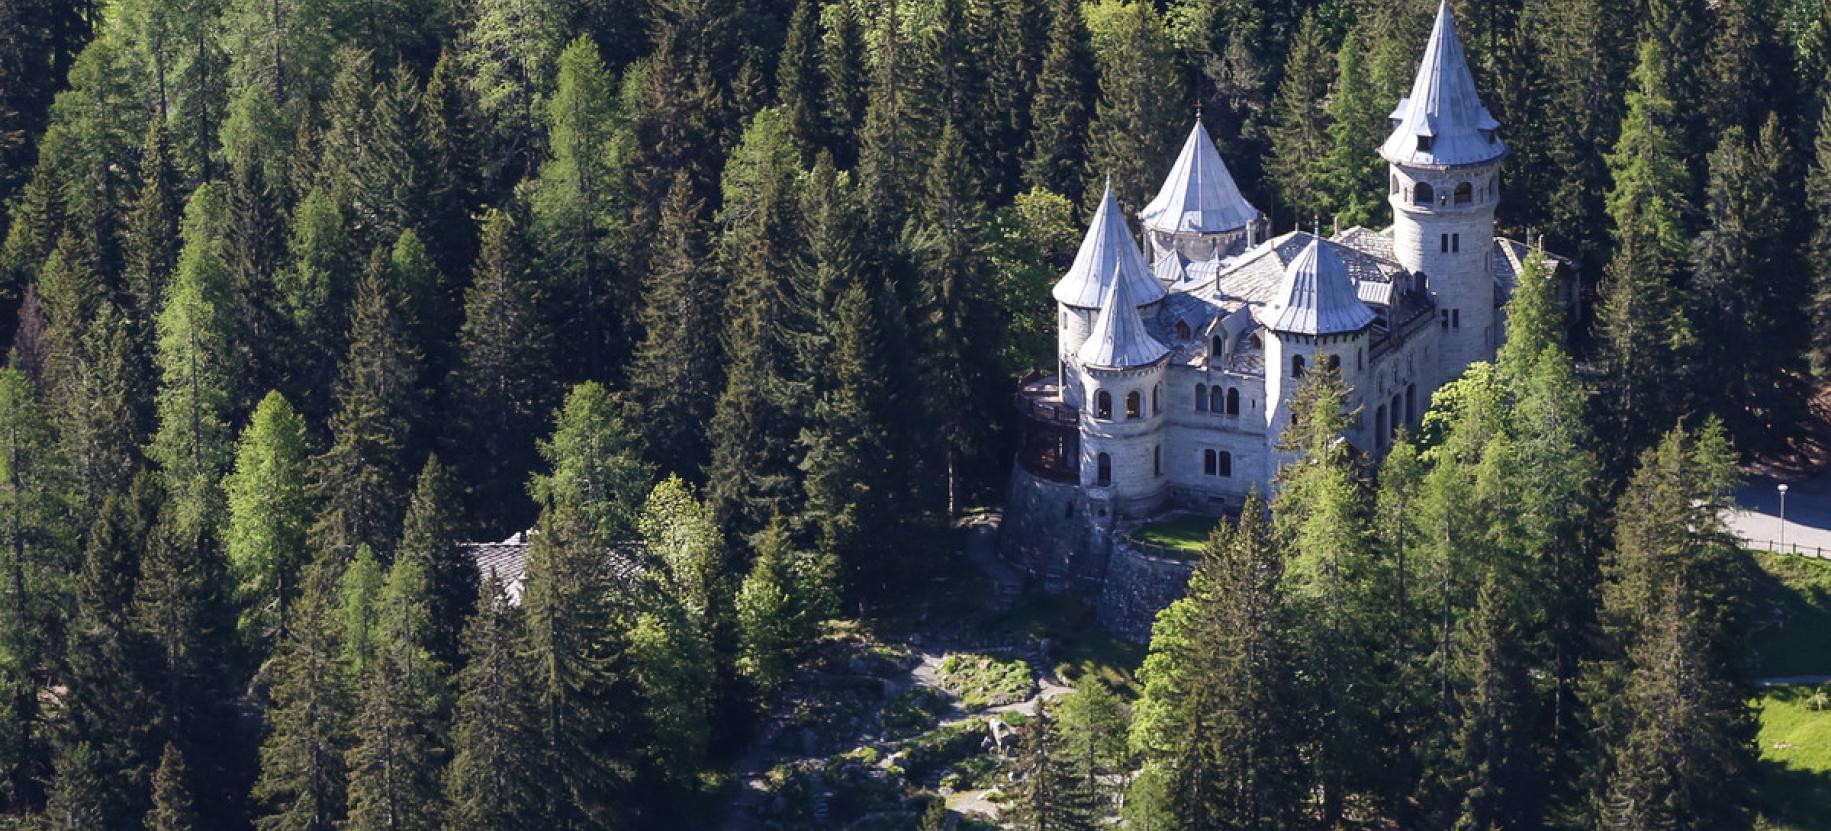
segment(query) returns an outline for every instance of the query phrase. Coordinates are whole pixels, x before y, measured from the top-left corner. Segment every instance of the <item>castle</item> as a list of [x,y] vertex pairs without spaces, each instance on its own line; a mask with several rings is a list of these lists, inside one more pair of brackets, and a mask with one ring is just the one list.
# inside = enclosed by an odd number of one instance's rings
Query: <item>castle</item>
[[1024,429],[1001,541],[1007,556],[1055,587],[1081,586],[1101,592],[1101,615],[1124,634],[1148,634],[1150,616],[1180,593],[1187,576],[1187,563],[1161,562],[1124,541],[1127,527],[1179,510],[1213,515],[1236,511],[1253,488],[1267,495],[1280,460],[1279,433],[1291,423],[1290,406],[1307,370],[1325,365],[1339,369],[1360,414],[1345,438],[1374,457],[1388,448],[1399,428],[1417,424],[1434,391],[1473,362],[1492,359],[1505,329],[1501,307],[1522,271],[1528,247],[1494,235],[1500,165],[1507,154],[1497,122],[1480,101],[1446,2],[1440,9],[1411,93],[1390,113],[1391,133],[1378,150],[1389,166],[1390,228],[1340,230],[1327,238],[1301,231],[1266,239],[1263,215],[1243,197],[1198,117],[1160,193],[1138,214],[1150,256],[1139,248],[1109,186],[1070,268],[1053,288],[1059,324],[1057,375],[1025,385],[1016,398]]

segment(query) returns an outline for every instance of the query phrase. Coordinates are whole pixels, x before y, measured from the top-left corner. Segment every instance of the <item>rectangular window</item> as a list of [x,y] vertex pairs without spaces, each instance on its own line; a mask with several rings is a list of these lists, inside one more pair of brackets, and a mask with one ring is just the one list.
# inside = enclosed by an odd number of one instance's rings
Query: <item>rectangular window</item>
[[1460,247],[1460,235],[1459,233],[1451,235],[1451,249],[1453,253],[1459,253]]
[[1451,311],[1451,328],[1455,329],[1459,329],[1459,309],[1455,309]]
[[1450,245],[1450,234],[1442,234],[1440,238],[1440,253],[1448,253]]

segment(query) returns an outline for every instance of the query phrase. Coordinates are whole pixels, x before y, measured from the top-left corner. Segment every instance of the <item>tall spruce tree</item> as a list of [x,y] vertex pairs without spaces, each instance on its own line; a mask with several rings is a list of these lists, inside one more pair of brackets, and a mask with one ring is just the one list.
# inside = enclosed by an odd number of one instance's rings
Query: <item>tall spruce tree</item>
[[75,536],[68,524],[58,459],[47,418],[28,376],[12,365],[0,371],[0,482],[0,543],[8,589],[0,633],[5,649],[6,734],[6,745],[13,750],[4,763],[8,800],[23,806],[34,806],[42,793],[40,783],[51,774],[39,691],[49,677],[63,623],[61,586],[73,567],[69,543]]
[[524,233],[518,222],[503,211],[492,211],[484,218],[481,247],[465,297],[465,320],[459,334],[460,362],[446,391],[452,412],[448,457],[469,491],[467,516],[485,533],[495,535],[523,529],[530,515],[521,485],[535,463],[534,436],[546,420],[554,393],[550,366],[552,332],[540,313],[540,291],[531,274]]
[[828,148],[826,112],[826,84],[822,66],[820,15],[822,4],[817,0],[798,0],[789,21],[787,38],[778,61],[776,76],[778,101],[788,121],[791,134],[804,163],[810,163],[819,150]]
[[460,509],[461,491],[450,470],[430,455],[420,472],[408,506],[395,558],[416,561],[427,574],[430,623],[425,639],[433,655],[448,666],[458,666],[461,658],[460,640],[465,622],[474,610],[479,574],[477,564],[461,546],[464,530]]
[[[1266,130],[1273,152],[1265,165],[1284,206],[1298,225],[1316,216],[1329,202],[1329,187],[1315,161],[1329,154],[1329,82],[1333,62],[1324,41],[1323,22],[1312,13],[1306,15],[1293,41],[1272,107],[1271,122]],[[1353,141],[1344,135],[1342,143]],[[1358,131],[1366,127],[1344,128]]]
[[709,348],[708,338],[720,328],[720,288],[710,270],[703,202],[693,199],[690,178],[679,172],[661,210],[660,235],[652,260],[653,265],[644,278],[641,318],[644,337],[636,347],[629,373],[630,423],[640,425],[647,459],[661,469],[694,478],[708,461],[708,426],[721,382],[722,366],[717,349]]
[[[1831,371],[1831,301],[1831,268],[1831,101],[1821,108],[1813,144],[1813,155],[1805,181],[1806,202],[1811,223],[1807,257],[1813,268],[1814,290],[1814,324],[1812,344],[1813,367],[1821,377]],[[1831,21],[1826,21],[1826,28],[1831,31]]]
[[1521,613],[1512,607],[1516,602],[1496,574],[1502,566],[1491,567],[1482,585],[1464,637],[1467,648],[1459,657],[1458,674],[1468,681],[1458,696],[1459,719],[1443,774],[1462,795],[1450,828],[1469,831],[1530,826],[1542,803],[1532,799],[1536,782],[1533,772],[1532,720],[1535,704],[1528,656],[1524,653],[1525,635],[1515,627]]
[[484,575],[476,602],[477,610],[466,625],[463,641],[466,660],[456,676],[457,698],[451,738],[452,755],[445,782],[448,824],[456,831],[517,831],[542,827],[540,818],[543,814],[541,719],[533,694],[533,668],[523,659],[524,625],[522,609],[510,599],[502,578],[493,573]]
[[1367,65],[1366,44],[1358,29],[1350,30],[1336,54],[1337,78],[1328,100],[1327,151],[1322,164],[1326,171],[1322,189],[1328,194],[1330,211],[1341,226],[1370,225],[1385,209],[1383,181],[1386,177],[1385,164],[1375,151],[1382,141],[1387,123],[1384,110],[1387,103],[1374,85]]
[[378,608],[378,655],[359,681],[358,703],[352,723],[355,741],[349,750],[349,819],[343,827],[355,831],[428,831],[442,827],[443,797],[438,778],[444,727],[440,713],[446,691],[443,666],[432,656],[426,639],[432,634],[429,575],[418,559],[396,558]]
[[1057,0],[1052,4],[1046,51],[1038,75],[1029,119],[1032,126],[1025,163],[1025,181],[1078,202],[1088,160],[1086,146],[1095,80],[1093,74],[1094,63],[1082,5],[1078,0]]
[[333,439],[332,447],[312,461],[312,493],[325,506],[313,531],[316,547],[346,551],[365,544],[385,551],[396,540],[406,503],[406,485],[411,469],[407,456],[422,403],[417,383],[419,357],[410,342],[408,312],[394,285],[384,250],[376,249],[361,282],[350,330],[348,355],[339,374],[336,392],[338,407],[329,424]]
[[1144,205],[1161,181],[1188,110],[1186,105],[1191,99],[1185,87],[1185,74],[1163,29],[1162,21],[1153,3],[1103,0],[1085,7],[1099,82],[1099,96],[1090,130],[1089,144],[1092,163],[1087,171],[1084,203],[1091,205],[1103,190],[1096,185],[1109,175],[1122,204],[1135,210]]
[[1009,826],[1020,831],[1088,831],[1096,827],[1094,796],[1087,787],[1088,779],[1078,768],[1089,761],[1073,759],[1052,715],[1040,700],[1034,708],[1029,721],[1021,730],[1021,741],[1012,773],[1013,780],[1004,811]]
[[341,827],[347,806],[348,774],[345,756],[351,742],[350,719],[353,706],[350,676],[342,661],[342,635],[336,620],[336,573],[342,558],[335,553],[321,552],[309,568],[293,625],[278,648],[270,671],[272,700],[267,709],[271,731],[261,746],[260,774],[252,795],[263,808],[255,825],[263,831],[329,831]]
[[144,825],[147,831],[192,831],[200,826],[194,809],[188,770],[177,746],[168,742],[164,748],[158,768],[153,780],[153,807],[146,816]]

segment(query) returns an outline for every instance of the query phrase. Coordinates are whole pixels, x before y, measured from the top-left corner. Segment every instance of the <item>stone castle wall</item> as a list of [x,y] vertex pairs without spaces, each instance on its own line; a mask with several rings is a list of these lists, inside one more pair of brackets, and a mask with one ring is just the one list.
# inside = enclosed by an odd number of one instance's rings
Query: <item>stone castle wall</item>
[[1119,535],[1114,536],[1107,578],[1097,601],[1096,610],[1098,622],[1109,631],[1127,640],[1140,643],[1148,642],[1157,612],[1183,596],[1194,567],[1193,561],[1152,555],[1136,549]]

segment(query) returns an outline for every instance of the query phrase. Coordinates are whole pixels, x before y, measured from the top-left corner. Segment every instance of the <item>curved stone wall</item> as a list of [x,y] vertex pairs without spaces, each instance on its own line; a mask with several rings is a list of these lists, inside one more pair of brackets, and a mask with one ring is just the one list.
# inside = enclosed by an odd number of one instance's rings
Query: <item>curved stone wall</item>
[[1103,627],[1116,635],[1134,642],[1148,642],[1156,613],[1183,596],[1195,565],[1193,561],[1156,556],[1136,549],[1119,536],[1115,535],[1106,579],[1097,603],[1097,617]]

